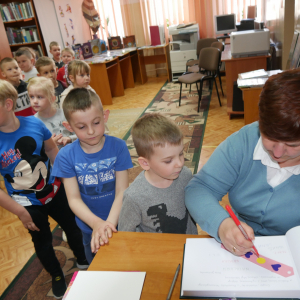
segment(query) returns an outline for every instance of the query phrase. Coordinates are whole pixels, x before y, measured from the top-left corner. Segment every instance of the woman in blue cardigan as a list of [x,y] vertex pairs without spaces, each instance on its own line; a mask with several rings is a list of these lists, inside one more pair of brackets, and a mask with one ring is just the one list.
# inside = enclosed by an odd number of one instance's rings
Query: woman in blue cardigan
[[246,126],[229,137],[219,145],[203,168],[193,178],[186,187],[185,194],[186,205],[191,215],[201,228],[220,242],[231,252],[236,255],[242,255],[251,250],[253,245],[250,241],[246,240],[227,212],[218,204],[228,192],[230,204],[238,217],[251,240],[257,235],[283,235],[291,228],[300,225],[300,70],[294,69],[270,77],[265,84],[260,96],[259,109],[259,121]]

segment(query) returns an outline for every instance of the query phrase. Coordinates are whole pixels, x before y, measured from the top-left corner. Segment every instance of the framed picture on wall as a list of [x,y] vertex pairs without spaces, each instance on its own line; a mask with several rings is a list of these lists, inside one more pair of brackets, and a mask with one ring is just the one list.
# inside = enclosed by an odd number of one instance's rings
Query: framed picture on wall
[[[289,69],[297,68],[300,56],[300,43],[299,32],[297,32],[295,31],[292,42],[290,52],[290,56],[292,57],[290,63]],[[294,41],[295,39],[295,45],[293,45]],[[294,51],[293,49],[294,47]],[[291,54],[292,52],[292,56]]]

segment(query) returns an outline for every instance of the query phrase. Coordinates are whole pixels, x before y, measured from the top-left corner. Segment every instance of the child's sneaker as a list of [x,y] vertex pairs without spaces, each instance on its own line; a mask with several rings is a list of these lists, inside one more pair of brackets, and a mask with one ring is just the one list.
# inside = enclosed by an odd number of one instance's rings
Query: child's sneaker
[[60,275],[54,276],[52,278],[52,288],[53,294],[56,299],[61,299],[64,295],[66,291],[67,287],[65,280],[64,275],[62,272]]
[[87,260],[85,259],[82,261],[77,260],[76,265],[77,263],[77,268],[83,270],[88,268],[89,266],[89,264]]

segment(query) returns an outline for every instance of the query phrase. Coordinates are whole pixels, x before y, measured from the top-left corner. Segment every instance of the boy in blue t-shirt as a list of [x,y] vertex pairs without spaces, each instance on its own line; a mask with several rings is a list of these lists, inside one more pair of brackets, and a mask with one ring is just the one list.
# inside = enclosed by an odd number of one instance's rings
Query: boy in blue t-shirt
[[83,242],[87,259],[90,263],[101,245],[108,243],[108,238],[112,237],[112,232],[117,232],[116,228],[122,204],[123,193],[129,185],[128,180],[128,169],[132,167],[132,162],[126,144],[123,140],[110,136],[104,135],[105,127],[109,113],[108,109],[104,111],[98,94],[84,88],[76,88],[69,92],[63,103],[63,111],[68,122],[63,123],[66,128],[77,135],[79,139],[61,149],[56,158],[53,168],[53,175],[62,178],[66,191],[69,204],[76,216],[76,221],[83,234]]
[[18,94],[13,85],[6,81],[0,79],[0,171],[5,180],[5,184],[8,194],[0,189],[0,206],[17,215],[31,235],[37,255],[46,271],[52,276],[52,287],[54,296],[58,299],[62,297],[66,290],[66,285],[63,272],[57,259],[52,244],[52,235],[48,220],[50,215],[63,229],[66,233],[70,247],[77,258],[77,267],[82,269],[89,267],[84,252],[81,233],[75,222],[75,217],[69,207],[63,185],[60,180],[51,175],[51,164],[55,159],[58,149],[51,137],[51,133],[41,121],[33,116],[23,117],[14,115],[14,111]]

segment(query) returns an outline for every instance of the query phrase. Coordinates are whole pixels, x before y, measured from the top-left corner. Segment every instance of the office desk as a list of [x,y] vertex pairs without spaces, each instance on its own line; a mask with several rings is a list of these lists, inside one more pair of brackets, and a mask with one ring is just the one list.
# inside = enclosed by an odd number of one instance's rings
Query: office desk
[[[151,64],[157,64],[166,63],[167,74],[168,78],[168,82],[171,82],[172,78],[170,55],[169,44],[165,44],[165,45],[153,47],[144,47],[137,50],[138,54],[138,58],[140,67],[141,78],[142,84],[146,83],[147,81],[147,77],[146,70],[145,66]],[[149,56],[145,56],[144,54],[144,50],[154,50],[154,54]],[[163,49],[163,54],[160,54],[156,53],[157,48],[158,49]]]
[[100,248],[88,270],[91,271],[146,271],[146,276],[141,296],[141,300],[165,300],[169,291],[177,267],[180,262],[181,269],[177,279],[171,299],[179,299],[182,268],[183,250],[186,238],[195,238],[210,237],[207,236],[176,234],[146,233],[128,232],[117,232],[109,242],[109,245]]
[[232,58],[231,54],[230,45],[225,45],[225,49],[222,53],[221,60],[225,62],[226,79],[227,93],[227,112],[230,119],[232,115],[241,115],[245,112],[240,112],[232,111],[233,93],[233,83],[238,79],[238,74],[255,70],[262,69],[266,70],[267,66],[267,59],[269,55],[258,56],[238,58]]
[[258,104],[259,102],[259,97],[262,90],[262,87],[252,87],[250,88],[242,88],[244,105],[244,117],[245,125],[249,124],[258,120],[259,114]]
[[[129,88],[134,88],[136,82],[143,84],[147,82],[146,65],[155,64],[166,63],[166,67],[168,75],[168,81],[170,82],[172,77],[171,68],[169,46],[167,43],[166,45],[154,47],[145,47],[141,49],[134,49],[129,52],[125,53],[114,58],[112,60],[95,63],[88,61],[91,69],[91,78],[90,85],[96,92],[104,105],[112,105],[112,97],[124,96],[124,89]],[[144,50],[154,50],[154,55],[146,56],[144,54]],[[156,53],[158,49],[163,49],[163,54]],[[114,55],[114,51],[110,51],[110,55]],[[126,49],[119,49],[121,50],[127,50]]]
[[91,70],[90,75],[91,80],[90,81],[90,85],[95,91],[99,96],[101,100],[103,105],[112,105],[112,97],[123,96],[124,94],[124,88],[122,76],[119,59],[118,57],[111,60],[99,63],[91,64],[90,65]]

